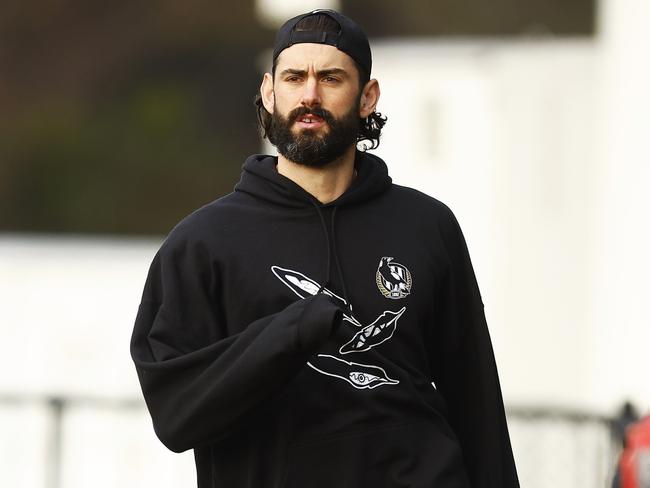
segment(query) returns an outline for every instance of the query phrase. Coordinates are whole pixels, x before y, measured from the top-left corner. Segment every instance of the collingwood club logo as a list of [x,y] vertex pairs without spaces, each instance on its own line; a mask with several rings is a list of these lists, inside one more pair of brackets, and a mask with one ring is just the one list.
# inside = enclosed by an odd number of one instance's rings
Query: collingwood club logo
[[380,292],[387,298],[394,299],[399,299],[407,296],[410,292],[412,284],[412,279],[411,274],[407,268],[403,265],[392,261],[394,257],[381,257],[376,274],[376,282]]

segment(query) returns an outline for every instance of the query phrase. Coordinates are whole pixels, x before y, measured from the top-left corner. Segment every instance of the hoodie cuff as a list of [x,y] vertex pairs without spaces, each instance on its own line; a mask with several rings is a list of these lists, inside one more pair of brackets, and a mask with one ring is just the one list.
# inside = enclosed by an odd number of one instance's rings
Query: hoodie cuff
[[325,342],[332,332],[340,326],[343,316],[343,311],[333,300],[330,296],[323,294],[319,294],[315,296],[308,298],[309,302],[306,306],[298,322],[297,336],[299,349],[311,351],[316,349]]

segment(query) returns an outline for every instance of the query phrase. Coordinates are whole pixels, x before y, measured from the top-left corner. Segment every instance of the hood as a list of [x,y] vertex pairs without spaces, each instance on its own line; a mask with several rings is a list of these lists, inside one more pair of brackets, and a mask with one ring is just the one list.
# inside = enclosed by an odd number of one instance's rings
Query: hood
[[385,191],[392,183],[385,162],[377,156],[357,150],[355,154],[355,168],[357,172],[357,176],[347,190],[335,200],[326,204],[322,203],[290,179],[279,173],[276,168],[278,157],[269,155],[257,154],[249,156],[243,164],[241,178],[234,188],[235,191],[245,192],[274,204],[290,207],[303,207],[313,205],[317,207],[328,207],[354,203],[366,200]]

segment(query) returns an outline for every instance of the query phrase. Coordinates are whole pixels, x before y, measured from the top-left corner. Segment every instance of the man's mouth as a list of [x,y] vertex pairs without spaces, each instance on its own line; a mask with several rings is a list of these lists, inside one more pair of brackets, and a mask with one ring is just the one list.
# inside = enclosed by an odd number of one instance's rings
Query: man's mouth
[[320,127],[325,124],[324,119],[320,117],[313,114],[307,114],[300,116],[296,119],[296,123],[301,127],[316,128]]
[[316,121],[322,121],[322,118],[318,116],[311,114],[307,114],[298,118],[299,120],[303,122],[310,123]]

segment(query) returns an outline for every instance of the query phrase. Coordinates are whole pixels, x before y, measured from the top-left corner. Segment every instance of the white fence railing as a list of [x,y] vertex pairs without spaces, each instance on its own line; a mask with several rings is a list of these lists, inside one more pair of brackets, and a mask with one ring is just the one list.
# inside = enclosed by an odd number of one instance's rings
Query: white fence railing
[[[0,395],[0,486],[16,488],[107,488],[112,487],[165,488],[194,486],[196,482],[192,450],[178,455],[167,450],[156,438],[144,402],[140,399],[121,399],[55,396],[22,396]],[[522,488],[609,488],[620,446],[611,429],[613,419],[588,413],[547,408],[512,407],[507,412],[512,444]]]

